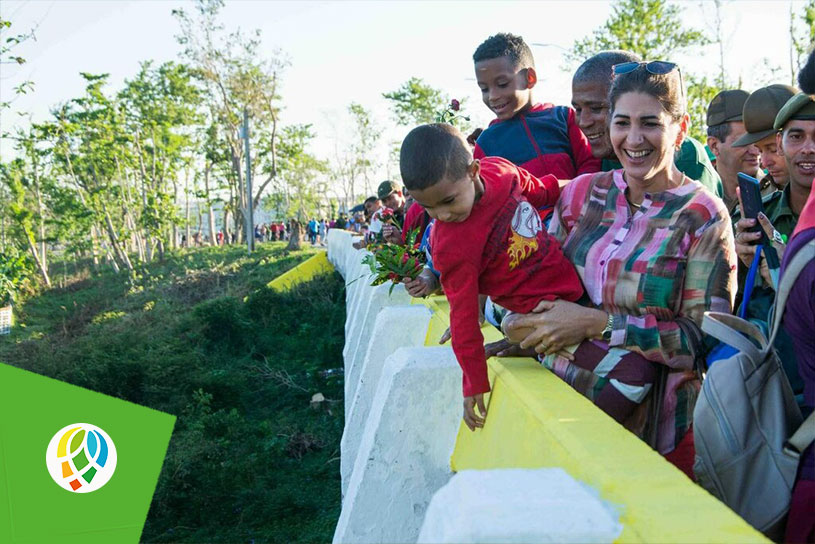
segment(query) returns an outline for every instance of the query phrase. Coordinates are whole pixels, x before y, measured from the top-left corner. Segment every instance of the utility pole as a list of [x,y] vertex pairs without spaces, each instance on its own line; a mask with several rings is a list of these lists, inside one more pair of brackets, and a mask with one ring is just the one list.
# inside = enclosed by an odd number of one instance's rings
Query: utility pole
[[244,107],[244,115],[242,133],[244,139],[246,163],[246,189],[247,193],[246,230],[247,248],[250,255],[254,249],[254,233],[253,210],[252,184],[249,133],[248,109]]

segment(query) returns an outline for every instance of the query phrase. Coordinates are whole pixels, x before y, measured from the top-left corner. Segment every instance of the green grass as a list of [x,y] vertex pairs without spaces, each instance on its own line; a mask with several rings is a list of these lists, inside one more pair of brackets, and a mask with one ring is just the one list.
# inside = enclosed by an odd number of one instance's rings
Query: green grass
[[[29,299],[15,309],[18,325],[11,335],[0,340],[0,361],[179,416],[141,539],[148,542],[235,542],[330,541],[340,511],[339,446],[343,423],[342,374],[324,371],[342,367],[343,326],[345,317],[343,282],[337,274],[324,275],[287,293],[276,293],[264,287],[268,281],[314,254],[312,249],[286,254],[283,243],[268,243],[250,257],[241,248],[206,248],[175,253],[164,262],[142,268],[133,284],[122,275],[107,274],[81,277]],[[310,400],[319,391],[327,400],[312,407]]]

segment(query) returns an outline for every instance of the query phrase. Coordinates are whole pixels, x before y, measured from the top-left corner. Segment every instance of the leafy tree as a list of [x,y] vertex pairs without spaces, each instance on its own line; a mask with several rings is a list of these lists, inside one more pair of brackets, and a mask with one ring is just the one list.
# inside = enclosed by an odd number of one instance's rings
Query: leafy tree
[[284,126],[278,146],[280,177],[282,182],[288,210],[301,222],[316,212],[321,200],[321,195],[325,195],[327,191],[327,183],[318,181],[319,175],[327,173],[328,169],[326,162],[318,159],[308,152],[308,148],[315,135],[310,124]]
[[796,76],[805,62],[808,54],[815,45],[815,0],[808,0],[803,10],[796,16],[791,3],[790,8],[790,36],[791,40],[790,57],[790,74],[793,85],[796,85]]
[[706,123],[706,118],[708,106],[714,97],[723,89],[706,77],[696,77],[682,73],[685,81],[687,96],[687,110],[690,120],[689,136],[703,143],[707,140]]
[[[630,51],[647,60],[668,60],[678,51],[707,44],[711,42],[700,30],[684,28],[681,7],[670,4],[665,0],[618,0],[614,5],[609,19],[589,37],[576,41],[566,58],[572,63],[581,62],[602,50],[619,49]],[[687,91],[687,106],[691,121],[691,136],[705,142],[705,115],[709,100],[722,89],[705,78],[696,79],[683,72]]]
[[599,28],[593,31],[591,36],[575,42],[566,59],[573,63],[580,62],[602,50],[615,49],[628,50],[648,60],[668,60],[678,51],[710,43],[709,39],[699,30],[684,28],[681,7],[670,4],[665,0],[619,0],[613,5],[611,17]]
[[[126,82],[125,87],[118,95],[125,113],[125,126],[131,137],[137,172],[138,186],[132,186],[126,176],[120,180],[130,228],[143,230],[147,238],[147,244],[136,230],[136,242],[141,260],[150,259],[155,246],[161,258],[167,238],[173,247],[177,237],[178,209],[175,198],[179,193],[178,181],[193,144],[193,131],[200,118],[197,108],[201,101],[201,94],[194,82],[191,70],[186,65],[170,62],[154,69],[151,62],[144,62],[135,78]],[[141,199],[140,213],[134,213],[133,199],[140,193]]]
[[213,120],[218,126],[217,136],[226,146],[231,173],[228,177],[230,200],[228,208],[234,211],[235,230],[240,233],[244,215],[248,210],[244,170],[244,143],[240,135],[244,109],[248,110],[251,121],[250,137],[255,156],[251,157],[256,189],[252,202],[257,206],[264,191],[277,175],[276,153],[278,117],[280,112],[278,89],[282,72],[289,62],[277,51],[270,56],[262,55],[259,29],[248,37],[239,31],[227,34],[217,18],[224,4],[223,0],[197,0],[194,16],[181,9],[172,10],[180,25],[182,33],[176,38],[184,48],[183,56],[190,62],[205,89],[205,101]]
[[374,157],[374,153],[383,131],[372,118],[371,112],[358,103],[351,103],[347,110],[352,122],[352,130],[343,138],[338,137],[335,141],[335,149],[333,162],[330,173],[334,186],[339,186],[342,192],[342,199],[347,209],[355,204],[360,194],[369,195],[373,193],[372,175],[380,164]]
[[[27,32],[9,35],[12,25],[11,21],[4,19],[0,14],[0,66],[18,66],[23,64],[27,61],[13,50],[20,45],[29,40],[35,39],[34,29]],[[13,95],[16,99],[19,95],[25,94],[33,90],[33,82],[29,80],[25,80],[13,88]],[[6,96],[0,99],[0,120],[4,110],[8,108],[13,100],[8,100]],[[3,72],[7,72],[8,68],[3,68]]]
[[446,108],[450,100],[442,91],[427,84],[420,78],[412,77],[396,90],[388,93],[383,93],[383,97],[391,101],[391,110],[398,124],[405,126],[412,126],[435,122],[439,112]]

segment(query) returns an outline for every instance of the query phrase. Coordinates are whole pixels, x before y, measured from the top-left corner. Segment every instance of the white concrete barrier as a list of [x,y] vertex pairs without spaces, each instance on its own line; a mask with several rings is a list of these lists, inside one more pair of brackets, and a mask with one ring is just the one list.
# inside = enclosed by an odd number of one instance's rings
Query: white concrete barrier
[[398,285],[389,293],[391,286],[390,282],[374,287],[368,286],[368,296],[363,295],[363,305],[359,306],[358,313],[346,337],[346,344],[351,346],[345,360],[345,387],[346,399],[353,399],[359,383],[362,363],[370,342],[381,340],[373,335],[374,323],[378,314],[386,307],[409,304],[411,298],[402,284]]
[[434,492],[447,482],[450,476],[449,463],[461,417],[461,372],[450,347],[428,348],[400,348],[387,359],[368,416],[334,536],[333,543],[414,542],[417,538],[426,508]]
[[419,543],[554,543],[612,543],[620,536],[623,527],[616,513],[592,492],[560,468],[524,469],[466,470],[458,473],[434,495],[426,514],[418,539]]
[[346,386],[351,379],[357,384],[353,395],[345,397],[346,415],[345,426],[341,443],[341,463],[342,493],[345,494],[357,454],[360,441],[386,358],[401,347],[420,347],[424,345],[431,313],[427,307],[420,305],[411,306],[395,306],[382,309],[377,316],[362,362],[358,364],[359,372],[347,374]]

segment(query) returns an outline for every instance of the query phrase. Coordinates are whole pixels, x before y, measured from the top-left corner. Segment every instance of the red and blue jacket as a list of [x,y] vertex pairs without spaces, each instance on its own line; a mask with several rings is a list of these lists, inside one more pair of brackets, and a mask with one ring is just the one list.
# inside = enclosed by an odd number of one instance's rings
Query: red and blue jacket
[[592,157],[590,145],[584,134],[577,125],[574,109],[563,106],[557,106],[547,103],[533,105],[528,111],[518,114],[506,121],[494,120],[480,135],[475,145],[474,158],[479,159],[488,156],[502,157],[523,168],[538,179],[550,174],[560,179],[571,179],[581,174],[601,171],[601,160]]

